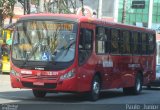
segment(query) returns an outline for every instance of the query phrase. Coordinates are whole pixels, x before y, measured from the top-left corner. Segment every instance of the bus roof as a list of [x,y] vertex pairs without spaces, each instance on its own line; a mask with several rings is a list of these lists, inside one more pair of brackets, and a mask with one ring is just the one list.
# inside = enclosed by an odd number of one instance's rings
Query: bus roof
[[41,13],[37,14],[32,14],[24,15],[19,18],[19,21],[28,20],[32,20],[41,19],[39,20],[43,19],[44,21],[44,19],[49,20],[56,19],[60,20],[64,20],[69,21],[78,22],[78,20],[80,17],[80,16],[72,14],[58,14],[44,13]]
[[42,20],[40,19],[45,20],[43,19],[50,20],[54,20],[52,19],[60,20],[64,20],[72,22],[87,22],[99,25],[102,25],[108,27],[112,27],[125,29],[139,31],[143,31],[155,33],[155,31],[153,30],[141,27],[134,26],[132,25],[128,25],[119,23],[111,22],[109,20],[109,22],[106,20],[102,20],[90,17],[76,15],[74,14],[60,14],[44,13],[40,13],[38,14],[32,14],[24,15],[19,18],[18,23],[19,21],[28,20],[38,20],[36,19]]

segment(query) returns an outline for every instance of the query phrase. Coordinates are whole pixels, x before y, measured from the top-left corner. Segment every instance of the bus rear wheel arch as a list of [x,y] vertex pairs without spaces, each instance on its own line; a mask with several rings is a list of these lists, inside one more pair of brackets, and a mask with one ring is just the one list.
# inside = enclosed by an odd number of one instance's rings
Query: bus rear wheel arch
[[137,95],[141,93],[142,89],[143,81],[143,77],[141,73],[138,73],[135,77],[135,83],[133,87],[129,87],[123,88],[123,90],[124,94],[128,94]]

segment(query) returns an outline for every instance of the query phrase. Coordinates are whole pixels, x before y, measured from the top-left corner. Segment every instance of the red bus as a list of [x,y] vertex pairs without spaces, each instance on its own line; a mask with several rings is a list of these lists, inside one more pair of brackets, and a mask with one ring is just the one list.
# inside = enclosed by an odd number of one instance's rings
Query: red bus
[[147,85],[151,81],[155,80],[156,50],[156,42],[155,31],[143,28],[138,28],[138,27],[104,21],[96,19],[74,15],[54,14],[35,14],[33,15],[26,15],[22,17],[17,21],[14,33],[11,52],[11,70],[10,74],[11,78],[11,84],[13,88],[27,88],[32,89],[35,97],[44,97],[47,92],[63,92],[88,93],[89,98],[92,100],[97,100],[102,89],[123,88],[123,92],[127,94],[139,94],[142,89],[142,85]]

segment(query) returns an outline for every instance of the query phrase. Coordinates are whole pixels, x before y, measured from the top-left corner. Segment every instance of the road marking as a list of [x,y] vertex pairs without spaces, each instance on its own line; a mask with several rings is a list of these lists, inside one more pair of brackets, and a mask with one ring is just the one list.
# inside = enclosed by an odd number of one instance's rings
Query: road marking
[[27,99],[27,97],[23,97],[11,96],[1,95],[0,93],[0,98],[5,99],[15,100],[16,98],[18,100],[23,99]]

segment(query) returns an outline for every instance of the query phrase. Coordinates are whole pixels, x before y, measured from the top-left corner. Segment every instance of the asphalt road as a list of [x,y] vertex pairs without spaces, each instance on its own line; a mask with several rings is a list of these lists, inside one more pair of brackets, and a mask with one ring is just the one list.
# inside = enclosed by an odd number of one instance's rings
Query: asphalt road
[[[31,106],[37,106],[42,109],[44,110],[43,107],[47,107],[49,110],[49,107],[54,105],[55,108],[56,106],[56,110],[61,107],[67,110],[66,107],[66,106],[71,107],[70,110],[77,110],[77,107],[82,110],[86,109],[88,110],[88,108],[82,108],[85,107],[92,107],[92,110],[98,108],[98,109],[102,107],[102,109],[105,108],[105,110],[110,107],[116,107],[120,109],[118,110],[124,110],[122,109],[129,110],[141,110],[143,107],[143,110],[149,110],[146,108],[144,109],[144,107],[146,107],[144,104],[154,105],[150,107],[155,107],[155,109],[153,110],[160,110],[160,88],[153,88],[149,90],[144,87],[142,93],[139,95],[128,95],[128,96],[123,94],[122,89],[114,89],[105,91],[100,94],[100,98],[98,101],[94,102],[88,101],[86,97],[87,96],[76,95],[78,94],[66,93],[48,93],[46,97],[37,99],[34,97],[31,90],[26,89],[20,90],[22,89],[15,89],[11,88],[10,84],[10,80],[8,75],[0,75],[0,104],[2,104],[2,107],[0,107],[0,109],[5,110],[9,110],[11,109],[6,109],[3,106],[7,106],[4,104],[16,104],[26,106],[26,104]],[[132,108],[128,108],[130,107],[134,107],[137,109]],[[16,109],[14,110],[18,110],[20,109]]]

